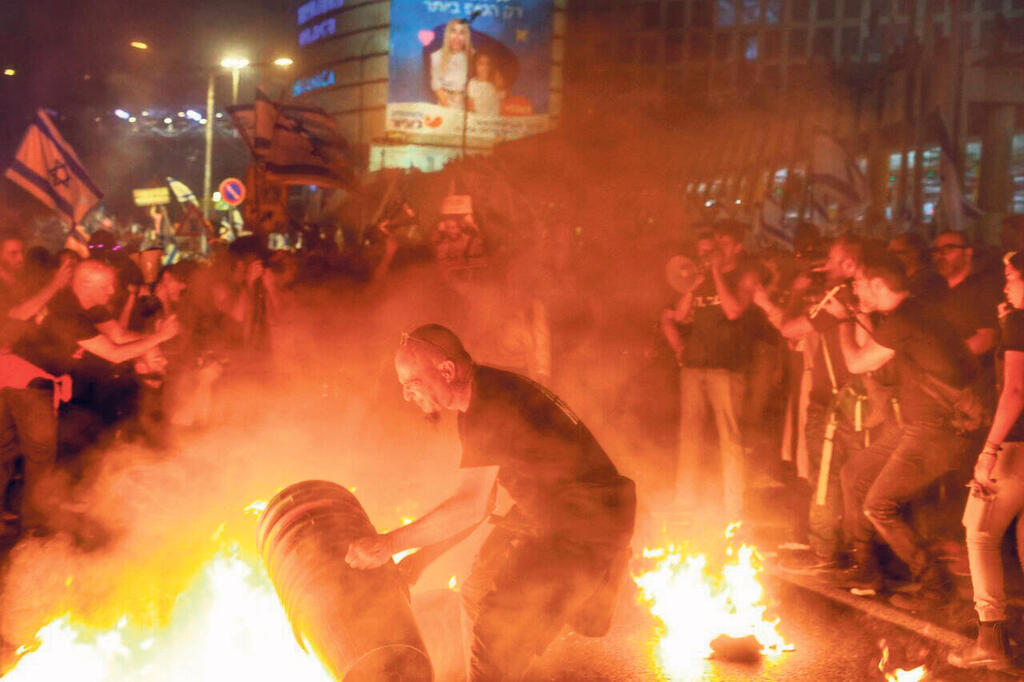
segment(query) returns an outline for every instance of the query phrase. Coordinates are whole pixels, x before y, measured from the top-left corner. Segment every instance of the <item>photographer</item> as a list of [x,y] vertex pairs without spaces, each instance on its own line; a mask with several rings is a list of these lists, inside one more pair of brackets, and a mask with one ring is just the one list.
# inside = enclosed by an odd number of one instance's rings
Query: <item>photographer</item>
[[[840,321],[840,344],[848,369],[855,375],[873,371],[893,361],[898,371],[902,427],[890,430],[844,466],[841,475],[846,511],[851,530],[854,555],[859,566],[847,576],[839,576],[837,582],[849,587],[877,591],[883,587],[882,576],[870,543],[876,532],[907,565],[922,588],[914,595],[894,594],[892,604],[914,611],[944,604],[952,592],[952,580],[944,566],[926,550],[921,537],[904,516],[906,506],[943,475],[959,468],[971,445],[952,426],[953,406],[927,387],[939,383],[957,391],[966,387],[976,372],[975,362],[956,330],[927,303],[910,295],[903,265],[890,253],[865,254],[853,283],[860,307],[855,311],[833,299],[825,308]],[[874,328],[868,314],[881,313],[882,320]]]
[[[773,303],[762,288],[755,289],[754,300],[785,339],[802,339],[805,367],[810,378],[809,398],[803,422],[808,454],[809,510],[806,517],[811,555],[787,557],[785,568],[817,570],[836,567],[841,549],[842,505],[839,472],[844,462],[864,448],[864,431],[873,424],[868,422],[867,394],[860,385],[854,385],[840,349],[838,319],[823,309],[824,304],[837,296],[852,300],[850,284],[861,259],[862,243],[854,236],[844,235],[833,241],[824,264],[798,277],[810,280],[815,277],[822,278],[816,287],[809,281],[813,296],[804,296],[815,303],[802,306],[800,312],[788,314]],[[876,405],[874,416],[876,423],[881,409]]]

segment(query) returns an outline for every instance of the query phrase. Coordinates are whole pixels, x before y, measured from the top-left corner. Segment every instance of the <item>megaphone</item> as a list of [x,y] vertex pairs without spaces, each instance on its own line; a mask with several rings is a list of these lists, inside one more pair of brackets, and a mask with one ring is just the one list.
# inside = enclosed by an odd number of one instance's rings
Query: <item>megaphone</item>
[[700,279],[700,268],[688,257],[681,255],[676,255],[669,259],[666,265],[666,278],[670,286],[680,294],[689,294],[695,289]]

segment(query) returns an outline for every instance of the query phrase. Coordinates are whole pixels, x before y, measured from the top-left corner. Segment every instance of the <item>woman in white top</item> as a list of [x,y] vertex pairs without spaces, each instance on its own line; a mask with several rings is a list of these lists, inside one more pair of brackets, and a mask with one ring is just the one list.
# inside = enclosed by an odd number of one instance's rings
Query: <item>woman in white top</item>
[[431,54],[431,88],[434,92],[440,105],[453,108],[464,108],[465,94],[468,78],[469,58],[472,54],[472,48],[469,27],[465,20],[453,19],[446,25],[441,48]]

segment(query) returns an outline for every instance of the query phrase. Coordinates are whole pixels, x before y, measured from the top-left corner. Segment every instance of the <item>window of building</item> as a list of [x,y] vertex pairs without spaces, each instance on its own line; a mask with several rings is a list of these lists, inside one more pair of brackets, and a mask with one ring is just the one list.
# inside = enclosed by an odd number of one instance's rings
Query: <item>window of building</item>
[[831,57],[833,52],[834,32],[832,28],[817,28],[814,33],[814,40],[812,48],[812,53],[814,57],[825,58]]
[[732,57],[732,34],[727,32],[720,32],[715,35],[715,56],[717,60],[725,61]]
[[901,16],[905,16],[909,14],[911,10],[911,5],[910,0],[894,0],[894,8],[897,15]]
[[789,32],[789,38],[788,53],[790,58],[794,58],[801,59],[805,57],[807,53],[808,34],[806,29],[794,29]]
[[760,4],[761,0],[740,0],[741,22],[746,25],[758,23],[760,20]]
[[711,0],[692,0],[691,7],[691,25],[695,27],[711,28],[712,24],[712,17],[713,13],[712,9]]
[[655,28],[661,26],[661,8],[659,2],[645,2],[643,9],[643,24],[645,28]]
[[683,55],[683,36],[680,34],[668,34],[665,39],[665,62],[671,64],[676,64],[682,61]]
[[743,53],[743,60],[752,61],[759,59],[759,48],[758,37],[756,33],[745,32],[740,36],[741,46]]
[[860,39],[860,26],[847,26],[842,29],[840,50],[843,57],[853,57],[859,53]]
[[960,6],[961,8],[961,14],[971,14],[973,11],[974,0],[961,0]]
[[715,0],[716,20],[716,26],[721,27],[730,27],[736,25],[736,13],[734,0]]
[[780,23],[782,15],[782,0],[764,0],[764,23],[770,25],[776,25]]
[[945,12],[945,0],[929,0],[929,12],[933,15],[940,14]]
[[668,28],[680,28],[684,26],[685,22],[685,3],[681,0],[675,0],[667,4],[666,9],[666,18],[665,22]]
[[862,8],[862,0],[844,0],[843,5],[843,10],[845,18],[856,19],[861,16]]
[[707,59],[710,55],[710,40],[708,31],[695,30],[690,32],[689,41],[689,56],[693,59],[702,60]]
[[820,0],[816,3],[817,9],[816,17],[818,21],[833,19],[835,16],[835,0]]
[[809,9],[810,5],[809,0],[792,0],[790,7],[790,16],[793,21],[804,22],[808,21],[809,17]]
[[778,30],[769,30],[765,32],[764,45],[764,56],[768,59],[778,59],[781,53],[781,32]]

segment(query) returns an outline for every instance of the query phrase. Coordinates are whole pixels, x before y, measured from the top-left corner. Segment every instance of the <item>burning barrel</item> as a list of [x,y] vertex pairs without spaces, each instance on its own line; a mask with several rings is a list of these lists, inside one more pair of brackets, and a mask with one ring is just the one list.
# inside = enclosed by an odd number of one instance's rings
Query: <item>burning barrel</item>
[[393,561],[373,570],[352,569],[344,560],[349,545],[354,539],[376,532],[358,500],[346,488],[328,481],[304,481],[285,488],[269,502],[258,524],[258,548],[301,647],[309,645],[335,678],[347,682],[426,682],[433,679],[431,664],[409,605],[409,592]]

